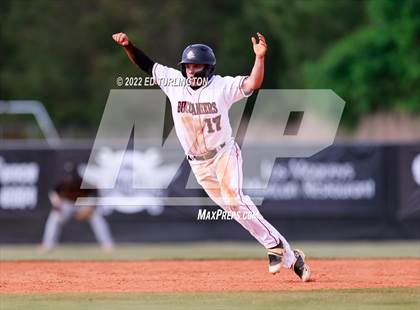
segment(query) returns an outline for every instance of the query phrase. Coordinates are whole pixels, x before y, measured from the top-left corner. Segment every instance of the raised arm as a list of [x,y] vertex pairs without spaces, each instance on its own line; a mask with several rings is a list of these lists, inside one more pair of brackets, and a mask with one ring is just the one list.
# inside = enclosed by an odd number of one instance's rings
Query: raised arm
[[113,40],[120,45],[123,46],[126,53],[130,60],[135,64],[142,70],[150,75],[152,75],[153,66],[155,62],[150,59],[147,55],[130,42],[128,36],[124,33],[120,32],[112,35]]
[[264,76],[264,60],[267,49],[267,45],[265,39],[263,35],[257,32],[259,42],[257,44],[256,37],[250,37],[253,45],[253,49],[255,54],[255,60],[254,65],[250,74],[244,81],[242,85],[242,88],[245,93],[249,93],[260,88],[262,84]]

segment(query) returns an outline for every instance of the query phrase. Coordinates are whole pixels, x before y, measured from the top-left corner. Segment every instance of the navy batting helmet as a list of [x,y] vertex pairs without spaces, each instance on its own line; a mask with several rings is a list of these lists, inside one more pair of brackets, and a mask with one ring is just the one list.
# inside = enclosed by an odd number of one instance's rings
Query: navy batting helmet
[[182,54],[182,58],[179,63],[181,66],[183,76],[186,77],[186,73],[185,64],[202,64],[207,65],[203,71],[199,72],[194,76],[198,77],[201,76],[210,79],[214,72],[214,67],[216,63],[216,59],[213,50],[209,46],[202,44],[193,44],[186,47]]

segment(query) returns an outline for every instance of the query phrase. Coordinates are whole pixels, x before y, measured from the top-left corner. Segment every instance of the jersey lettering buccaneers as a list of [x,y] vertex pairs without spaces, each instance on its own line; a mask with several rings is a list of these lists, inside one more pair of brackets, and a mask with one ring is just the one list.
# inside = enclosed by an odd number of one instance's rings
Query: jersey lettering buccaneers
[[188,85],[178,86],[177,84],[171,85],[170,81],[180,81],[184,79],[181,72],[175,69],[155,63],[153,67],[152,73],[154,80],[168,97],[171,103],[172,112],[176,133],[186,154],[195,155],[202,155],[228,141],[232,135],[232,129],[229,120],[228,112],[233,103],[252,94],[245,94],[242,88],[242,84],[246,76],[235,76],[237,77],[213,75],[207,84],[195,90]]

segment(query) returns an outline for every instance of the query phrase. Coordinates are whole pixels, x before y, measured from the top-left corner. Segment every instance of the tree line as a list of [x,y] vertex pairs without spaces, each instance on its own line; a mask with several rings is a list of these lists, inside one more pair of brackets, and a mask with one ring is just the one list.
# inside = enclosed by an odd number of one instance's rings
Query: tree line
[[125,54],[110,38],[114,32],[125,31],[132,41],[155,61],[175,67],[185,46],[192,43],[205,43],[213,47],[217,58],[216,72],[222,75],[248,74],[253,64],[253,55],[250,37],[258,31],[265,35],[269,48],[266,60],[266,73],[263,88],[331,88],[347,102],[342,121],[349,126],[355,125],[361,115],[379,110],[401,110],[413,113],[420,113],[420,1],[412,0],[391,1],[385,0],[348,1],[306,0],[288,1],[273,0],[209,1],[120,1],[100,0],[96,1],[4,0],[0,3],[1,44],[0,53],[0,98],[8,100],[19,99],[35,99],[43,102],[61,132],[70,135],[83,135],[96,130],[110,89],[116,88],[115,79],[119,76],[144,76],[128,60]]

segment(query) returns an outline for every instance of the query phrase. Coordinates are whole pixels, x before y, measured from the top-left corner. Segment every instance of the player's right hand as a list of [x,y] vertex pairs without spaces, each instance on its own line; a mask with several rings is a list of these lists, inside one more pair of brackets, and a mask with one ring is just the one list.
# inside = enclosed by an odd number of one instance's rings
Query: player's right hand
[[113,40],[119,44],[119,45],[123,46],[127,46],[129,44],[129,40],[128,36],[124,33],[123,32],[119,32],[112,35]]

